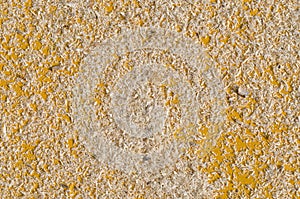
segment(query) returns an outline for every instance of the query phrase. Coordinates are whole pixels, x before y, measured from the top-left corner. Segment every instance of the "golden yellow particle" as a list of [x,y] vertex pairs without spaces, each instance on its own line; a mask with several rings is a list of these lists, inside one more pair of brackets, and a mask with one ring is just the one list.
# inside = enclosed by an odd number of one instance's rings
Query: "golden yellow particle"
[[286,90],[283,88],[278,92],[282,95],[286,95],[290,93],[290,92]]
[[133,67],[132,62],[131,60],[126,60],[124,63],[124,67],[129,70],[132,70]]
[[69,149],[73,148],[74,144],[74,140],[72,138],[67,140],[69,141],[67,142],[68,146]]
[[23,156],[29,161],[29,162],[34,161],[36,160],[36,156],[34,155],[32,151],[29,152]]
[[8,89],[8,82],[6,80],[0,79],[0,87],[5,87],[3,88]]
[[243,5],[243,10],[247,11],[249,8],[247,5]]
[[165,104],[165,106],[170,106],[170,100],[167,100]]
[[37,40],[33,42],[33,49],[36,50],[40,50],[42,47],[42,43],[39,41]]
[[31,108],[35,111],[37,111],[37,105],[34,103],[32,103],[29,105],[30,107]]
[[56,158],[54,159],[53,160],[54,165],[60,165],[62,163],[57,159]]
[[19,169],[21,169],[24,165],[23,161],[22,160],[18,160],[15,164],[15,167]]
[[78,158],[78,154],[76,150],[72,150],[71,153],[72,154],[74,158]]
[[230,119],[242,121],[242,119],[240,115],[236,110],[232,109],[229,113],[228,115]]
[[12,87],[16,94],[18,96],[22,95],[23,91],[22,89],[23,83],[19,82],[14,84],[13,83]]
[[227,43],[230,37],[228,36],[223,36],[220,38],[220,42],[224,43],[225,45]]
[[0,71],[2,71],[4,66],[6,65],[4,63],[0,63]]
[[[39,187],[39,185],[36,181],[35,183],[33,183],[32,189],[30,191],[31,193],[35,193]],[[33,196],[30,198],[35,198]]]
[[236,144],[235,144],[237,151],[245,150],[246,148],[246,143],[242,141],[239,137],[236,137]]
[[96,105],[101,105],[102,103],[102,101],[100,99],[96,98],[95,97],[95,101]]
[[49,77],[44,77],[40,79],[38,79],[42,82],[47,83],[51,83],[52,81],[53,80]]
[[114,7],[113,2],[110,2],[109,5],[105,6],[105,10],[107,13],[111,13],[114,9]]
[[7,96],[3,94],[2,95],[1,93],[0,98],[2,101],[6,101],[7,100]]
[[138,21],[138,25],[141,26],[145,25],[144,24],[144,20],[140,19]]
[[212,150],[212,151],[214,154],[215,155],[214,158],[216,158],[217,162],[222,162],[225,157],[222,153],[221,148],[220,146],[215,146]]
[[257,15],[258,11],[258,9],[254,9],[250,11],[250,15],[253,16]]
[[46,164],[44,164],[43,167],[42,167],[45,172],[49,172],[48,165]]
[[176,25],[176,31],[178,32],[182,32],[182,26],[180,25]]
[[48,56],[50,54],[49,51],[49,46],[44,46],[46,47],[43,47],[41,51],[43,52],[41,53],[45,56]]
[[75,188],[75,183],[71,183],[69,186],[69,188],[70,192],[74,192]]
[[28,8],[32,7],[32,0],[27,0],[24,5],[26,5],[24,6]]
[[57,10],[57,6],[52,5],[50,6],[49,7],[49,12],[52,13],[56,11]]
[[173,104],[178,104],[179,102],[179,100],[178,95],[175,95],[174,99],[172,101]]
[[35,171],[34,170],[31,174],[31,176],[39,179],[40,178],[40,174]]
[[210,36],[203,36],[205,37],[201,37],[201,42],[205,45],[209,44],[210,40],[211,40]]
[[71,121],[71,117],[66,114],[64,114],[63,117],[65,120],[65,121],[70,123]]
[[198,129],[198,132],[201,133],[202,136],[207,136],[209,128],[208,130],[208,127],[203,126],[203,127]]
[[285,163],[284,168],[286,171],[294,172],[296,169],[296,167],[291,165],[292,164],[286,164]]
[[81,183],[82,183],[83,179],[83,177],[79,174],[77,177],[77,181]]
[[20,43],[19,47],[24,50],[28,48],[29,44],[27,40],[23,41],[22,43]]
[[40,95],[42,98],[42,99],[47,100],[48,96],[49,95],[45,92],[47,91],[42,91],[41,90]]
[[217,173],[213,173],[211,174],[210,174],[208,182],[211,183],[215,182],[216,180],[220,178],[220,175]]
[[13,51],[10,55],[10,59],[14,60],[15,62],[18,58],[18,54],[14,52]]

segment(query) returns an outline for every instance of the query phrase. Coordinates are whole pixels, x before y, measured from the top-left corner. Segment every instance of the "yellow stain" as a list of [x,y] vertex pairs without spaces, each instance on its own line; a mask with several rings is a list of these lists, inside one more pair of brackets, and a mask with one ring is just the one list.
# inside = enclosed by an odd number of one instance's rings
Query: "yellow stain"
[[253,16],[257,15],[258,11],[258,9],[254,9],[250,11],[250,15]]
[[182,26],[180,25],[176,25],[176,31],[178,32],[182,32]]
[[42,47],[42,43],[39,41],[37,40],[33,42],[33,49],[36,50],[40,50]]
[[72,139],[68,139],[68,143],[67,141],[68,147],[69,149],[73,148],[74,144],[74,140]]
[[211,37],[209,36],[203,36],[205,37],[201,37],[201,41],[204,45],[208,45],[211,39]]
[[47,91],[42,91],[41,90],[40,95],[42,98],[42,99],[47,100],[48,96],[49,95],[45,92]]
[[236,142],[235,146],[238,152],[239,151],[247,149],[246,148],[246,143],[242,141],[239,137],[236,137]]
[[228,115],[229,117],[230,118],[234,120],[237,120],[242,121],[242,117],[240,115],[236,110],[232,109],[229,113]]
[[105,10],[107,13],[111,13],[114,9],[114,7],[113,2],[110,2],[109,5],[105,6]]
[[49,52],[50,50],[49,46],[44,46],[41,51],[44,56],[47,56],[51,53]]
[[4,87],[7,91],[8,87],[8,81],[1,79],[0,80],[0,87]]
[[102,101],[100,99],[96,98],[94,99],[97,105],[101,105],[102,103]]
[[[294,165],[293,167],[291,164],[284,164],[284,166],[283,166],[286,171],[288,171],[293,172],[297,170],[296,168],[298,168]],[[299,168],[298,169],[299,171]]]
[[220,38],[220,42],[224,43],[224,44],[228,43],[230,37],[228,36],[223,36]]
[[172,101],[173,104],[178,104],[179,102],[179,100],[178,95],[175,95],[174,99]]

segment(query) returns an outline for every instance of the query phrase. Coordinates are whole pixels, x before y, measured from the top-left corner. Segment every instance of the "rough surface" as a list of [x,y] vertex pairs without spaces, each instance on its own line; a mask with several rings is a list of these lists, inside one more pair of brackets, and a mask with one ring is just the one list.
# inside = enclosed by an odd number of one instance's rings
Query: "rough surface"
[[[299,168],[300,120],[299,5],[299,1],[222,1],[218,0],[204,1],[149,0],[141,1],[28,1],[0,1],[0,198],[299,198]],[[156,170],[152,167],[126,167],[118,167],[123,158],[111,162],[99,157],[99,147],[94,150],[87,132],[82,132],[83,127],[92,130],[98,125],[109,125],[113,122],[109,118],[114,118],[116,131],[97,132],[119,150],[128,154],[148,153],[172,141],[182,143],[178,156]],[[119,44],[122,35],[131,36],[149,28],[159,32],[163,30],[167,33],[160,38],[156,36],[156,44],[140,41],[144,49],[130,49],[135,42]],[[96,67],[93,76],[86,76],[90,66],[87,61],[104,43],[113,57],[107,57],[101,62],[97,56],[91,62],[99,61],[104,67]],[[184,95],[195,96],[200,114],[193,116],[188,113],[191,109],[184,105],[189,99],[179,97]],[[91,110],[95,108],[84,123],[77,110]],[[75,89],[88,88],[85,92],[95,96],[82,98],[82,105],[76,96],[84,96]],[[179,47],[167,47],[174,37],[187,45]],[[196,124],[189,127],[182,120],[186,114],[187,119],[196,117]],[[198,65],[192,54],[198,49],[203,64]],[[149,78],[149,82],[139,79],[137,73]],[[133,86],[123,93],[125,82]],[[171,125],[178,126],[184,124],[182,133]],[[154,115],[163,121],[164,125],[153,119]],[[153,41],[142,33],[145,41]],[[107,108],[113,114],[103,114]],[[148,74],[142,69],[150,66]],[[197,71],[200,67],[209,73]],[[101,73],[98,68],[105,69],[106,73]],[[81,85],[77,81],[86,77]],[[124,117],[116,113],[123,111]],[[125,111],[136,114],[129,116]],[[148,155],[142,161],[149,161]],[[121,104],[131,104],[124,108]],[[138,130],[131,132],[132,126]],[[81,108],[87,103],[87,109]],[[176,91],[181,92],[176,98]],[[144,128],[143,134],[138,134]],[[95,77],[98,81],[91,81]],[[219,112],[221,116],[215,117]]]

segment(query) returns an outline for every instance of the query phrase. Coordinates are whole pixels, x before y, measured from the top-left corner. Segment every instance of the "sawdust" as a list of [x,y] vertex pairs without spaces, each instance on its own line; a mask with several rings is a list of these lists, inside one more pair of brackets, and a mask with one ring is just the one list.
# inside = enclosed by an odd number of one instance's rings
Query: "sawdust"
[[[209,1],[124,1],[28,1],[0,1],[0,114],[1,118],[0,151],[0,194],[2,198],[213,198],[299,198],[299,180],[300,85],[299,46],[299,3],[295,1]],[[125,121],[150,124],[146,135],[129,131],[121,117],[115,127],[122,130],[103,132],[103,137],[126,154],[147,153],[171,141],[179,141],[185,145],[177,153],[170,153],[169,160],[157,167],[149,166],[135,168],[131,160],[129,165],[118,167],[126,162],[122,159],[110,162],[99,157],[99,149],[93,150],[88,136],[81,130],[91,124],[90,130],[95,128],[93,121],[99,121],[98,125],[112,122],[100,110],[117,108],[110,118],[117,118],[117,111],[130,111],[144,103],[150,103],[148,108],[165,106],[157,112],[165,125],[145,116],[151,116],[150,112],[139,112],[141,117],[129,117]],[[121,99],[122,92],[114,91],[112,104],[105,96],[112,88],[105,88],[109,82],[116,82],[116,88],[123,89],[122,84],[138,75],[128,75],[139,66],[151,66],[157,69],[168,68],[160,72],[166,76],[161,77],[153,71],[146,75],[153,84],[146,84],[138,95],[142,95],[152,88],[142,101],[124,110],[118,103],[128,103],[131,98],[125,91],[126,100]],[[118,38],[126,32],[128,37],[150,27],[159,33],[154,37],[157,42],[148,44],[148,49],[140,50],[138,43],[117,45]],[[106,41],[108,53],[115,50],[116,57],[94,57],[98,64],[107,66],[107,76],[100,76],[97,67],[91,77],[87,76],[85,59]],[[159,87],[158,82],[173,75],[180,86],[173,86],[174,91],[195,93],[195,100],[201,114],[193,115],[191,107],[182,105],[189,100],[168,92],[165,100],[163,90],[171,86]],[[84,77],[82,84],[85,92],[91,92],[96,85],[94,98],[88,99],[91,105],[81,109],[74,93],[79,77]],[[168,123],[180,126],[182,118],[193,118],[197,118],[196,127],[189,132],[165,130],[165,134],[157,133]],[[76,123],[80,118],[76,112],[76,108],[88,111],[93,110],[97,114],[89,114],[86,123]],[[194,71],[206,65],[213,67],[205,74]],[[182,111],[167,114],[167,103]],[[183,41],[180,47],[171,47],[174,38]],[[192,56],[195,51],[203,58],[201,64]],[[148,156],[143,156],[142,161],[150,160]],[[145,36],[145,41],[154,41]],[[127,46],[135,49],[122,49]],[[93,77],[100,81],[92,82]],[[159,30],[165,30],[165,36]],[[112,43],[117,49],[111,49]],[[124,129],[129,133],[122,133]],[[152,96],[157,99],[148,99]]]

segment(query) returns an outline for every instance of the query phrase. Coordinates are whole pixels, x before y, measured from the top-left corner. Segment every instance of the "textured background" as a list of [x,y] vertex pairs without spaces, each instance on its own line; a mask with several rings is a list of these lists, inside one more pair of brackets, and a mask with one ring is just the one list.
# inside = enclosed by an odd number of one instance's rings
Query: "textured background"
[[[299,1],[253,1],[249,0],[237,1],[214,0],[208,1],[177,1],[173,0],[143,1],[61,1],[0,1],[0,133],[0,198],[7,198],[194,198],[299,198],[299,164],[300,100],[299,29]],[[149,182],[134,173],[129,175],[99,163],[80,140],[78,131],[74,127],[74,119],[72,113],[72,89],[83,59],[103,40],[119,33],[121,26],[133,30],[139,27],[160,27],[183,34],[203,48],[220,71],[226,94],[226,130],[215,140],[215,144],[205,156],[197,156],[197,144],[193,145],[181,159],[184,163],[173,172]],[[208,132],[204,127],[198,132],[204,137]]]

